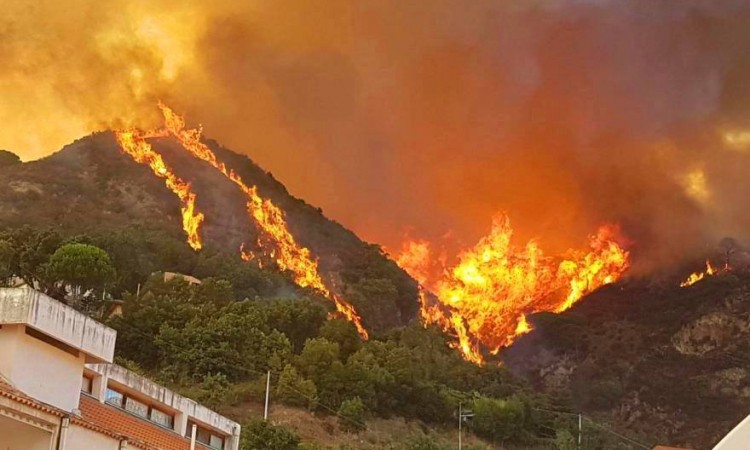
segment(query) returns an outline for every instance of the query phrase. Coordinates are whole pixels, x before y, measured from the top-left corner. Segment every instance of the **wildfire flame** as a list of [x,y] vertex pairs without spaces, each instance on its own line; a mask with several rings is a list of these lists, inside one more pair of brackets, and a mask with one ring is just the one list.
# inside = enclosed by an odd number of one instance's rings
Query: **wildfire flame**
[[[507,215],[501,213],[495,217],[491,231],[472,248],[461,253],[455,266],[449,270],[444,270],[435,283],[429,283],[427,272],[431,264],[429,244],[425,241],[408,241],[396,261],[421,284],[421,316],[424,324],[436,324],[457,337],[452,346],[460,350],[465,359],[477,363],[483,363],[481,348],[495,354],[512,343],[518,337],[532,330],[525,315],[543,311],[560,312],[569,308],[583,296],[604,285],[617,281],[629,267],[629,254],[615,241],[616,231],[615,227],[604,226],[591,238],[588,251],[569,251],[564,258],[554,258],[544,255],[537,242],[532,240],[522,248],[515,248],[511,242],[513,232]],[[436,302],[431,302],[427,289],[435,293]]]
[[[160,102],[159,106],[164,116],[166,132],[177,139],[185,149],[195,157],[208,163],[239,187],[247,198],[246,206],[249,215],[258,226],[263,235],[260,243],[266,254],[274,259],[280,269],[289,271],[293,274],[294,280],[300,287],[310,287],[316,289],[333,301],[338,312],[354,324],[362,338],[367,339],[368,333],[354,307],[344,300],[339,298],[326,287],[318,271],[317,263],[312,257],[308,249],[299,245],[289,230],[282,210],[268,199],[264,199],[258,194],[256,186],[248,186],[237,173],[230,169],[218,159],[213,151],[201,141],[201,129],[186,129],[184,119],[167,106]],[[252,254],[244,250],[244,246],[240,251],[244,260],[252,259]]]
[[137,130],[126,130],[124,131],[115,131],[115,135],[121,149],[138,163],[149,166],[155,175],[164,179],[167,187],[179,197],[181,204],[182,225],[187,237],[187,243],[195,250],[202,249],[202,243],[199,234],[199,228],[204,219],[204,215],[196,210],[196,196],[191,190],[190,184],[177,177],[165,163],[162,158],[145,139],[154,136],[153,134],[143,133]]
[[[690,275],[687,279],[680,284],[680,287],[687,287],[695,284],[703,279],[708,276],[712,276],[718,273],[718,270],[713,267],[710,260],[706,260],[706,270],[702,272],[695,272]],[[729,270],[728,264],[725,268],[725,270]]]

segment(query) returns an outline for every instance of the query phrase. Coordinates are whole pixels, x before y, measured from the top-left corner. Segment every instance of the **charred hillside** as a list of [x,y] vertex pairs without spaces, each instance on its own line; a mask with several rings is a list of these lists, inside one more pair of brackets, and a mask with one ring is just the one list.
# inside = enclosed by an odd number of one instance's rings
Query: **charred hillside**
[[691,448],[710,448],[750,412],[750,274],[736,270],[704,279],[692,286],[680,288],[678,279],[659,284],[651,280],[636,280],[603,287],[570,310],[558,315],[543,313],[530,317],[535,330],[517,341],[502,357],[511,370],[531,381],[538,389],[567,400],[573,409],[617,425],[618,429],[643,438],[647,442],[666,442]]
[[[185,236],[181,226],[180,201],[148,167],[136,163],[120,149],[113,133],[101,132],[78,140],[47,158],[23,164],[0,165],[0,228],[17,228],[28,225],[38,228],[53,228],[67,236],[127,230],[159,234],[184,242]],[[318,263],[321,275],[337,294],[345,296],[358,310],[366,327],[376,330],[407,323],[415,317],[418,309],[416,283],[383,254],[378,247],[362,241],[351,231],[324,216],[321,210],[291,195],[283,184],[248,158],[224,148],[208,139],[205,144],[223,161],[249,184],[256,186],[260,196],[271,201],[282,210],[290,231],[299,244],[307,248]],[[196,196],[196,206],[205,216],[200,232],[206,252],[240,260],[240,246],[253,250],[258,246],[259,231],[247,213],[246,199],[237,187],[206,163],[190,156],[173,138],[161,137],[148,141],[177,175],[189,183]],[[181,270],[191,272],[191,268],[182,266]]]

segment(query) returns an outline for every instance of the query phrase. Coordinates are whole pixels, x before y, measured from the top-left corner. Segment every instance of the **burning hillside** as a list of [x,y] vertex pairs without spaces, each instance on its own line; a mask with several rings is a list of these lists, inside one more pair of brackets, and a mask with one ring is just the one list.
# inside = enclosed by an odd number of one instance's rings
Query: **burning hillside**
[[[265,258],[274,261],[280,270],[291,272],[296,283],[301,287],[311,287],[333,301],[339,314],[355,324],[361,337],[367,340],[368,334],[353,306],[333,293],[326,287],[318,270],[317,262],[312,259],[309,249],[299,245],[289,230],[283,213],[272,201],[259,197],[256,186],[248,186],[237,173],[218,160],[214,152],[202,142],[200,129],[185,129],[185,120],[161,102],[159,106],[164,116],[165,123],[164,128],[145,132],[134,129],[115,133],[122,150],[140,164],[148,165],[157,177],[164,178],[168,188],[178,196],[182,204],[182,224],[189,244],[195,250],[199,250],[202,246],[198,231],[204,215],[195,211],[195,194],[191,192],[191,187],[175,174],[165,163],[162,157],[146,142],[145,138],[166,137],[174,138],[190,155],[209,164],[239,188],[247,198],[247,211],[262,234],[257,243]],[[254,259],[252,252],[244,252],[244,243],[239,252],[244,260]]]
[[602,226],[596,235],[590,237],[588,250],[571,250],[557,257],[545,255],[538,241],[531,240],[522,247],[518,247],[512,242],[513,232],[508,215],[500,214],[494,218],[491,231],[473,247],[460,253],[454,267],[448,267],[434,259],[427,241],[408,241],[397,259],[398,263],[422,284],[421,299],[421,316],[425,324],[436,324],[456,337],[455,345],[468,360],[478,363],[483,361],[483,350],[495,354],[531,329],[525,316],[542,311],[561,312],[569,308],[583,296],[603,285],[616,282],[629,267],[629,253],[618,244],[619,235],[615,226]]

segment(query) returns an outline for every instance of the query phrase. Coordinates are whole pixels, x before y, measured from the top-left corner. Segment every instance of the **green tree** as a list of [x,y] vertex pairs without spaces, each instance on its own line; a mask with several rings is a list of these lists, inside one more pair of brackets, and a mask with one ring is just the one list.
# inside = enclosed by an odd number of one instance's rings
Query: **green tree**
[[335,362],[340,362],[339,357],[339,345],[324,338],[316,338],[307,340],[301,353],[297,359],[297,364],[303,374],[317,383],[317,381],[322,379],[331,368]]
[[60,298],[64,295],[56,284],[48,279],[46,271],[49,258],[62,244],[62,237],[54,230],[38,230],[28,226],[0,232],[0,240],[6,242],[4,252],[6,253],[4,258],[9,265],[7,272],[16,277],[20,278],[29,285],[37,288],[50,295]]
[[281,402],[293,406],[301,406],[313,409],[317,406],[318,398],[316,385],[310,380],[307,380],[300,376],[296,369],[291,365],[286,365],[283,370],[279,378],[276,389],[276,394]]
[[12,266],[14,257],[16,252],[11,241],[4,239],[0,239],[0,286],[6,286],[11,279],[15,274]]
[[343,430],[351,432],[358,432],[364,430],[366,427],[365,421],[366,409],[364,404],[358,396],[344,401],[343,401],[338,411],[339,425]]
[[218,373],[216,374],[207,374],[195,390],[195,398],[210,408],[215,409],[225,404],[230,391],[230,382],[224,374]]
[[96,297],[115,279],[116,273],[106,252],[100,248],[86,244],[73,243],[64,245],[56,250],[50,258],[46,268],[48,278],[64,286],[72,288],[74,301],[79,301],[90,293]]
[[258,302],[264,311],[266,322],[268,326],[285,334],[289,339],[295,352],[299,353],[307,340],[319,336],[319,329],[326,321],[328,311],[319,300],[306,297],[299,299],[275,299],[271,301],[262,301]]
[[517,442],[524,437],[527,412],[523,402],[514,398],[503,400],[482,397],[475,400],[473,406],[474,417],[471,426],[477,435],[488,438],[500,443]]
[[362,342],[355,326],[351,322],[340,319],[326,321],[320,328],[319,333],[320,337],[324,338],[339,345],[340,355],[341,360],[344,361],[352,354],[361,348]]
[[576,441],[573,435],[567,430],[557,430],[555,438],[555,448],[558,450],[575,450],[577,447]]
[[281,426],[275,426],[263,421],[253,421],[243,426],[240,447],[241,450],[297,450],[300,443],[300,438],[293,432]]

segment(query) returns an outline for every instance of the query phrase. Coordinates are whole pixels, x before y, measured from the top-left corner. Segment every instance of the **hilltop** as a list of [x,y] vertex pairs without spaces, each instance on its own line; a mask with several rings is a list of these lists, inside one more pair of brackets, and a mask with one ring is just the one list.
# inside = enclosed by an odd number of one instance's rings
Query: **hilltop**
[[[179,200],[147,167],[136,163],[119,149],[113,133],[100,132],[78,140],[49,157],[28,163],[0,165],[0,211],[0,228],[17,228],[31,224],[36,228],[52,228],[68,237],[83,234],[94,235],[132,230],[173,242],[173,251],[187,254],[188,246],[178,243],[183,240]],[[409,323],[415,317],[418,309],[416,283],[383,254],[379,247],[362,241],[351,231],[324,216],[323,211],[291,195],[282,184],[247,157],[224,148],[214,141],[206,140],[208,146],[249,184],[257,186],[259,195],[270,200],[283,211],[291,232],[300,245],[309,248],[328,284],[352,303],[363,318],[366,327],[379,330]],[[219,254],[239,260],[239,250],[242,245],[252,248],[258,240],[258,231],[245,210],[246,199],[236,186],[207,164],[192,157],[172,138],[157,138],[150,141],[153,147],[182,179],[190,183],[197,196],[196,205],[206,218],[201,231],[206,255]],[[172,270],[200,276],[200,268],[190,264],[195,256],[174,259],[178,267],[158,267],[157,270]],[[127,285],[122,288],[133,291],[136,285]]]

